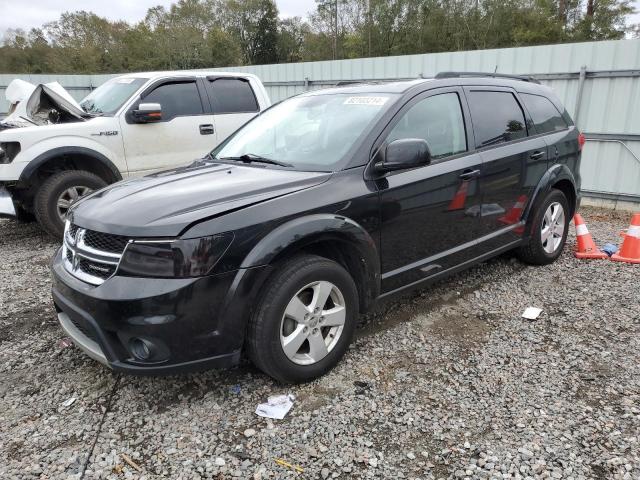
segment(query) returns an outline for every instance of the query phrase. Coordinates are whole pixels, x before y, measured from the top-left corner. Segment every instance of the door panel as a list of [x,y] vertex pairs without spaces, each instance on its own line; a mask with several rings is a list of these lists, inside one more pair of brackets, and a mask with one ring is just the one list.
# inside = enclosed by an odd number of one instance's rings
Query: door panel
[[476,256],[473,247],[478,221],[473,211],[479,207],[481,199],[477,177],[465,181],[459,177],[465,172],[481,169],[481,157],[474,153],[459,158],[393,175],[378,181],[381,199],[382,249],[382,291],[386,292],[443,271]]
[[479,213],[478,251],[483,254],[517,241],[521,238],[523,231],[521,222],[523,213],[539,180],[546,170],[547,160],[547,145],[541,137],[528,137],[533,134],[528,118],[520,103],[516,92],[509,88],[499,87],[465,87],[465,94],[468,102],[474,128],[475,146],[479,149],[482,160],[482,174],[479,187],[482,191],[482,207]]
[[121,118],[121,127],[128,166],[131,175],[144,174],[188,163],[205,155],[216,146],[216,134],[200,134],[200,125],[214,125],[214,119],[212,115],[199,115],[195,116],[178,117],[166,122],[143,124],[128,124]]
[[381,246],[382,290],[386,292],[432,276],[475,256],[472,246],[475,242],[478,220],[474,212],[479,207],[481,199],[478,182],[481,166],[481,157],[475,153],[466,153],[469,144],[468,113],[462,102],[462,90],[458,88],[431,90],[414,98],[400,111],[385,134],[381,149],[396,139],[417,138],[427,140],[432,156],[432,163],[422,167],[389,175],[377,180],[381,202]]
[[523,230],[519,228],[523,213],[530,200],[539,181],[547,168],[547,147],[543,138],[538,137],[481,152],[483,171],[480,186],[483,193],[482,202],[487,213],[480,217],[479,237],[490,237],[481,239],[479,247],[481,252],[490,251],[511,242],[519,240],[522,236]]
[[213,115],[217,126],[218,143],[221,142],[256,115],[255,113],[231,113],[229,114],[219,114]]
[[[194,79],[166,81],[156,85],[142,95],[140,101],[134,103],[127,114],[120,118],[124,147],[130,174],[137,175],[182,165],[202,157],[217,145],[217,136],[214,116],[206,111],[210,110],[207,104],[203,104],[201,96]],[[160,103],[162,111],[162,121],[143,124],[133,122],[130,111],[137,108],[140,103]]]

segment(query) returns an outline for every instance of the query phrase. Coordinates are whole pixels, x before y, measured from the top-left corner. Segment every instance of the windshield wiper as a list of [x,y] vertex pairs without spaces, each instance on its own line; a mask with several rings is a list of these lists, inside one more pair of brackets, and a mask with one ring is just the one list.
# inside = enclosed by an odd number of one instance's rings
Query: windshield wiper
[[268,158],[258,155],[250,153],[247,153],[239,156],[221,157],[215,159],[222,160],[240,161],[244,163],[260,163],[271,164],[275,165],[290,168],[294,166],[291,164]]

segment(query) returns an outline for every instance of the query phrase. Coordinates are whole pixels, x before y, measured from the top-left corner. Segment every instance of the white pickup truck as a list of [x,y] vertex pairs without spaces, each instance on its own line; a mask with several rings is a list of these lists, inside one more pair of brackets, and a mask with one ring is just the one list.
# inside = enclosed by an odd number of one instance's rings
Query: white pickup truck
[[252,117],[270,106],[270,101],[263,85],[255,75],[245,74],[197,71],[174,71],[168,72],[133,73],[113,78],[92,92],[78,104],[65,91],[40,84],[16,111],[0,124],[0,216],[24,218],[34,215],[44,230],[58,238],[62,235],[64,217],[71,204],[83,195],[129,176],[143,175],[189,162],[206,154]]

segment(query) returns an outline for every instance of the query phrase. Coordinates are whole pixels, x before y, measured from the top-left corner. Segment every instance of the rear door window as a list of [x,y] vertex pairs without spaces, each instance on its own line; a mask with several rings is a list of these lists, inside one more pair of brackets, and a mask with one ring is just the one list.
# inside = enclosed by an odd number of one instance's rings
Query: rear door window
[[523,111],[513,94],[509,92],[499,91],[472,91],[468,93],[469,106],[471,113],[477,147],[480,148],[503,143],[526,137],[527,133]]
[[465,127],[459,98],[457,93],[445,93],[428,97],[418,102],[404,113],[392,130],[386,140],[389,143],[395,140],[412,138],[423,139],[427,141],[433,159],[437,159],[463,152],[467,150]]
[[566,129],[568,126],[561,114],[549,99],[543,96],[531,94],[520,94],[526,108],[530,114],[533,121],[536,132],[542,134]]
[[259,110],[256,98],[249,82],[241,79],[233,78],[218,78],[209,81],[209,91],[215,114],[256,112]]
[[196,84],[193,80],[189,82],[163,83],[142,99],[141,103],[157,103],[161,104],[162,114],[162,120],[168,120],[180,116],[188,116],[199,115],[203,113],[203,108]]

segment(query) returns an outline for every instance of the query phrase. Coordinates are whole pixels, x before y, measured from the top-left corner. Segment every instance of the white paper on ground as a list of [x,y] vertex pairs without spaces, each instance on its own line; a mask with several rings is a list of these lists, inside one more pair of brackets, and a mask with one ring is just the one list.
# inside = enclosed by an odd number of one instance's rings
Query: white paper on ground
[[267,403],[263,403],[258,405],[255,412],[258,416],[275,419],[283,419],[292,407],[295,397],[289,393],[285,395],[271,396],[268,399]]
[[523,311],[522,317],[526,319],[533,320],[537,319],[542,311],[542,309],[534,307],[527,307],[524,312]]

